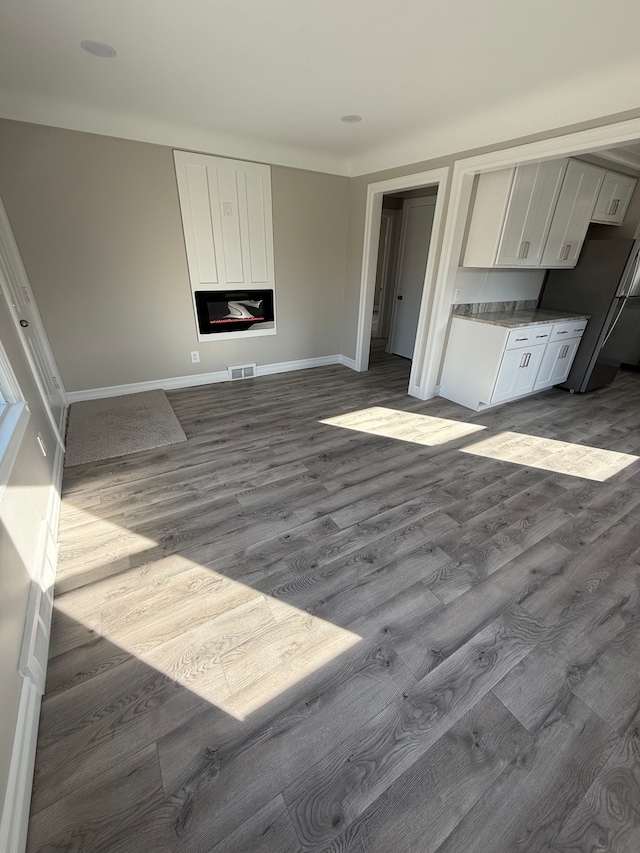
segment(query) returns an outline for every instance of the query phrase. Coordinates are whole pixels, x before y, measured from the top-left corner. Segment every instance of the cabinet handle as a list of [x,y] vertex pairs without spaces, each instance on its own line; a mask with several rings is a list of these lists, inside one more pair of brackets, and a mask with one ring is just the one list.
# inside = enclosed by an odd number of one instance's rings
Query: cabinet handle
[[529,352],[523,354],[521,361],[520,367],[522,368],[526,368],[529,364],[531,356],[531,353],[527,353]]
[[530,246],[530,241],[522,241],[520,249],[519,259],[525,259],[527,258]]
[[561,350],[560,359],[562,359],[566,358],[569,350],[569,346],[568,345],[564,345]]
[[528,337],[521,337],[514,339],[517,341],[515,342],[524,341],[528,341]]
[[557,332],[557,336],[568,334],[568,331],[566,330],[562,331],[559,331]]
[[548,337],[548,334],[544,334],[540,335],[536,335],[536,338],[544,338]]
[[608,215],[615,215],[618,209],[620,200],[618,199],[613,199],[610,206],[608,213]]
[[571,244],[563,244],[559,257],[559,261],[564,261],[568,259],[570,252],[571,248]]

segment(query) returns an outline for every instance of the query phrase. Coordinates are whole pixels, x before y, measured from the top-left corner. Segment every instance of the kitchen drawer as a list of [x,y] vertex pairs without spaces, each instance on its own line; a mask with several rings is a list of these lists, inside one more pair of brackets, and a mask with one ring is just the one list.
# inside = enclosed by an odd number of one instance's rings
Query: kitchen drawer
[[509,350],[522,348],[534,345],[543,344],[548,342],[551,334],[552,324],[547,325],[537,325],[532,327],[518,328],[514,329],[509,332],[505,349]]
[[565,340],[582,336],[587,324],[587,320],[579,320],[577,321],[565,322],[553,324],[550,339],[551,342],[558,340]]

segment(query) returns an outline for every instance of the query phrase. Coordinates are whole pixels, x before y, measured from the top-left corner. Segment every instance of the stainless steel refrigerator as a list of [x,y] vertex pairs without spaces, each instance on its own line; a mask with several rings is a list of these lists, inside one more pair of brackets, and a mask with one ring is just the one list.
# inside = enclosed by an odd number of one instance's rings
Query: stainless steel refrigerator
[[584,392],[610,384],[622,363],[640,363],[640,244],[630,239],[615,238],[585,241],[577,266],[569,270],[550,270],[546,277],[539,303],[540,308],[589,314],[590,318],[567,380],[559,386],[571,391]]

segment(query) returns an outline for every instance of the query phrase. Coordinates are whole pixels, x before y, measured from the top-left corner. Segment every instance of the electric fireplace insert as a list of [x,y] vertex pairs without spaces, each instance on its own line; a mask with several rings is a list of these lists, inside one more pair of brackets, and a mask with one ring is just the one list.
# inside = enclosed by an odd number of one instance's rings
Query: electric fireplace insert
[[195,291],[198,326],[201,334],[212,334],[245,330],[262,324],[274,322],[273,290],[228,290],[226,291]]

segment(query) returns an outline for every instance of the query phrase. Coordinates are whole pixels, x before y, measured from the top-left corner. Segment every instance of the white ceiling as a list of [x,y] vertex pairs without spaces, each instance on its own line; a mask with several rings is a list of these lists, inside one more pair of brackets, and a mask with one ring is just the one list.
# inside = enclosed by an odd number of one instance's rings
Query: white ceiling
[[[574,0],[299,0],[2,0],[0,7],[0,116],[348,174],[412,162],[638,107],[640,4],[635,0],[609,0],[599,3]],[[83,39],[107,42],[119,52],[115,59],[94,58],[79,48]],[[359,125],[343,124],[340,115],[358,113],[365,118]]]

